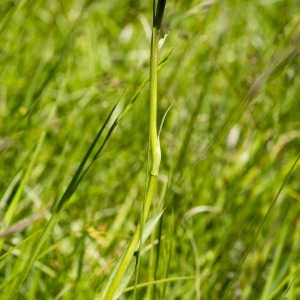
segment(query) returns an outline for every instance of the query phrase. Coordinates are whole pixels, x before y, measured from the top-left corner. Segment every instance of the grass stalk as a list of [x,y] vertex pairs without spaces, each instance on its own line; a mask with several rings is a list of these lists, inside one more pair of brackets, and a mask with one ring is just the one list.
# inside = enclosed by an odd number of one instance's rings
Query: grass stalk
[[106,286],[107,291],[104,291],[100,299],[114,299],[117,290],[121,284],[125,273],[132,259],[140,244],[144,225],[147,221],[150,209],[156,186],[161,160],[161,154],[160,145],[157,127],[157,83],[158,61],[160,29],[166,1],[158,0],[157,7],[155,10],[156,2],[157,1],[153,0],[153,20],[150,59],[150,144],[152,163],[148,185],[141,218],[131,241],[117,270],[112,281],[109,286]]

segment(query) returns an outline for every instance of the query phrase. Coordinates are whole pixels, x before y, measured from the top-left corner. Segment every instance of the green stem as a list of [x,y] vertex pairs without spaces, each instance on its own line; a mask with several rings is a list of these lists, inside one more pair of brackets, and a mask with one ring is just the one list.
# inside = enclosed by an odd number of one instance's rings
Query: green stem
[[145,203],[143,217],[140,221],[129,245],[124,256],[121,264],[115,275],[115,277],[107,291],[106,295],[102,296],[102,299],[108,300],[113,299],[115,293],[117,289],[120,284],[123,277],[132,257],[138,245],[140,238],[142,225],[146,222],[149,212],[152,200],[154,193],[157,180],[157,176],[151,175],[149,181]]
[[[158,138],[157,135],[157,75],[158,53],[158,44],[159,34],[158,30],[154,27],[152,31],[151,49],[150,68],[150,138],[151,150],[152,158],[154,159],[154,155],[156,151],[156,146]],[[152,163],[154,163],[153,159]]]
[[160,144],[157,129],[157,81],[158,59],[158,53],[159,49],[158,45],[160,33],[160,26],[163,14],[164,6],[166,1],[158,0],[157,10],[155,14],[155,0],[153,0],[153,23],[151,44],[150,65],[150,145],[152,161],[150,176],[148,184],[141,218],[134,234],[121,263],[115,275],[114,279],[109,286],[105,295],[102,295],[102,299],[108,300],[113,299],[118,287],[121,283],[122,279],[131,260],[137,248],[142,235],[143,227],[146,222],[147,221],[151,205],[154,194],[161,161],[161,155]]

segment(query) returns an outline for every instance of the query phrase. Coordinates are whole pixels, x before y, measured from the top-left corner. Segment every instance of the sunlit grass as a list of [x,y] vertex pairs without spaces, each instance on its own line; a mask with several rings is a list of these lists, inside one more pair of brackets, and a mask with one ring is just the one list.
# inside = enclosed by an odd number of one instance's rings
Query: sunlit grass
[[[159,55],[168,58],[158,71],[158,121],[162,119],[172,103],[160,135],[162,161],[149,217],[151,219],[164,209],[163,215],[152,234],[140,251],[138,272],[133,275],[123,299],[151,299],[298,299],[300,294],[299,271],[300,196],[299,183],[299,97],[300,9],[295,1],[168,1],[162,25],[162,34],[169,33]],[[41,1],[0,2],[0,192],[0,299],[75,299],[94,299],[102,290],[118,260],[122,256],[136,229],[143,203],[147,170],[149,115],[149,93],[148,88],[152,3],[120,1]]]

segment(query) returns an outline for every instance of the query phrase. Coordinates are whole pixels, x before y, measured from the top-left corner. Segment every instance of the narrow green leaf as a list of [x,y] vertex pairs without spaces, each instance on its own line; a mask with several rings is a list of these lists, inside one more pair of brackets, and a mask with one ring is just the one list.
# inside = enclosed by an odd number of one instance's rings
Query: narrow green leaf
[[[150,235],[154,229],[157,223],[161,217],[164,211],[164,210],[151,219],[144,225],[142,237],[142,242],[141,244],[143,244],[147,239]],[[140,243],[141,242],[139,242],[136,248],[136,251],[138,251],[140,247]]]
[[[135,268],[137,261],[137,255],[134,254],[131,259],[122,278],[120,283],[117,288],[113,297],[113,299],[117,299],[122,293],[126,287],[135,269]],[[161,217],[164,211],[162,211],[150,220],[144,225],[144,228],[142,236],[142,244],[145,242],[154,229],[157,223]],[[107,282],[101,295],[100,295],[95,299],[99,299],[104,300],[106,296],[107,292],[115,277],[118,270],[122,265],[125,256],[125,252],[119,260],[112,272]],[[137,246],[135,251],[138,251],[140,247],[140,241]]]
[[118,287],[117,291],[116,289],[116,294],[114,295],[113,300],[115,300],[119,298],[128,284],[135,270],[137,262],[137,257],[138,256],[134,255],[131,260],[127,268],[119,286]]

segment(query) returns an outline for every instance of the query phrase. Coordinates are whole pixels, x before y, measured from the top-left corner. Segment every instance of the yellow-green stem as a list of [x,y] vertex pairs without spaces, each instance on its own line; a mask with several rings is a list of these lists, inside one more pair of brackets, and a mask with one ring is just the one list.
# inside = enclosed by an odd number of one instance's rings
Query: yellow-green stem
[[[150,118],[150,136],[151,150],[152,158],[154,159],[155,154],[156,150],[156,146],[158,138],[157,135],[157,76],[158,54],[158,46],[159,32],[155,26],[152,31],[151,49],[150,70],[150,113],[151,111]],[[151,162],[154,163],[154,161]]]
[[150,142],[152,162],[151,171],[144,204],[142,216],[131,241],[127,249],[119,268],[116,273],[114,279],[108,289],[103,299],[109,300],[113,298],[119,285],[120,285],[122,279],[134,253],[135,252],[142,234],[142,229],[147,220],[155,190],[161,159],[161,153],[159,139],[157,132],[157,80],[158,58],[158,52],[159,30],[153,25],[151,45],[150,68]]
[[149,181],[145,203],[143,217],[140,221],[141,221],[138,225],[131,241],[127,249],[121,264],[119,268],[116,273],[113,281],[108,289],[104,299],[108,300],[113,299],[115,293],[129,264],[131,259],[135,252],[138,245],[140,239],[141,229],[141,224],[144,224],[146,222],[149,212],[152,200],[154,193],[157,180],[157,176],[151,175]]

